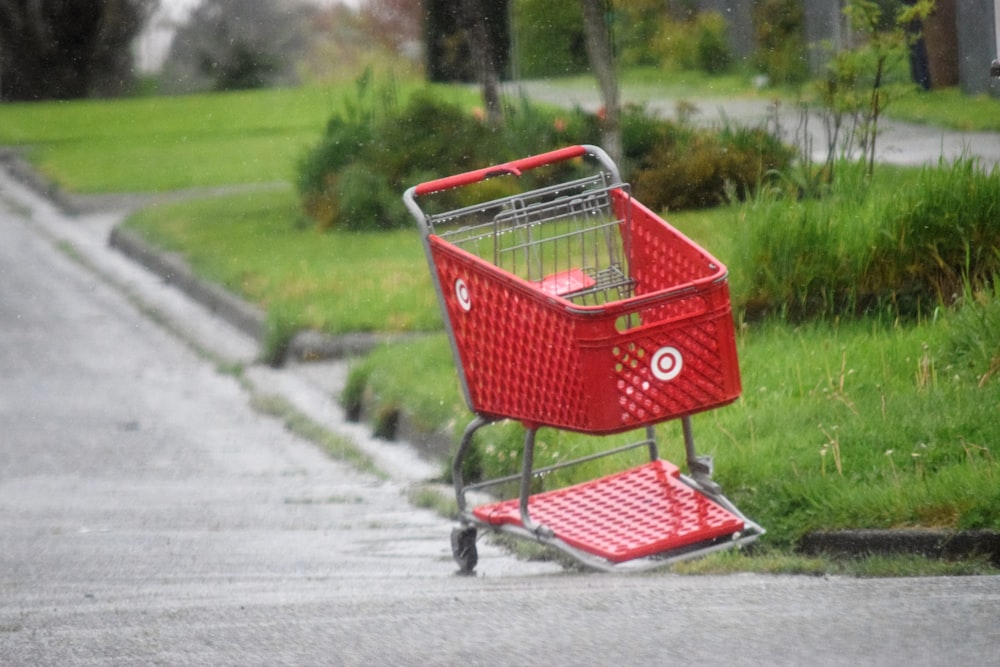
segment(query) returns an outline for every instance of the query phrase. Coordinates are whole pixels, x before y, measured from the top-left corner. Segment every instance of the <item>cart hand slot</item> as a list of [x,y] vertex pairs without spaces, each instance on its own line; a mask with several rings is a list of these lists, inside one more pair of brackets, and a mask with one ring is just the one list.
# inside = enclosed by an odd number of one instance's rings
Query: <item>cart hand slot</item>
[[669,325],[677,321],[686,320],[703,315],[708,311],[708,305],[701,295],[683,294],[676,298],[659,301],[654,305],[622,313],[615,322],[615,327],[618,332],[622,333],[639,327],[646,323],[655,323],[659,325]]

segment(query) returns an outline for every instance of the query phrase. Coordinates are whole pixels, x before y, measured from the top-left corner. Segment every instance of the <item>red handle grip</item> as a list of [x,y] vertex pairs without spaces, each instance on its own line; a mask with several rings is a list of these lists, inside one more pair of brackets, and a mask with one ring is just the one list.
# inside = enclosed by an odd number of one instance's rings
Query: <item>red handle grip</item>
[[502,164],[471,171],[422,183],[416,186],[413,191],[416,196],[424,195],[444,190],[468,185],[480,182],[492,177],[507,174],[518,176],[524,171],[565,160],[583,156],[588,152],[586,146],[576,145],[516,160]]

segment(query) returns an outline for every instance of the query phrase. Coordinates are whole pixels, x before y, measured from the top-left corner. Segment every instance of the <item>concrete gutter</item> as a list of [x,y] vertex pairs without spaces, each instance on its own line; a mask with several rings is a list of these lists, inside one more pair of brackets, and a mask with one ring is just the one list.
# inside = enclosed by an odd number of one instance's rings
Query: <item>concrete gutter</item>
[[165,283],[173,285],[209,310],[258,341],[263,341],[266,333],[266,315],[262,310],[246,302],[218,285],[199,278],[192,271],[179,253],[166,252],[148,243],[136,233],[117,225],[112,229],[108,241],[109,245],[162,279]]

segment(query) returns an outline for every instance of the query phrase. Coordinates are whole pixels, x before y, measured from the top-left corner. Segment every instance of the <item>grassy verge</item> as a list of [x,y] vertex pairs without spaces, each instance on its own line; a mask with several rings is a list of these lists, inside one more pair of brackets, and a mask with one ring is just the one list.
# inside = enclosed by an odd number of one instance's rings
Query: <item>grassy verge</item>
[[81,101],[52,104],[10,104],[0,109],[0,144],[23,146],[36,167],[67,189],[78,193],[107,192],[168,191],[192,187],[287,180],[292,177],[295,157],[316,138],[336,99],[327,89],[303,89],[292,91],[274,91],[165,98],[160,97],[106,101]]
[[132,216],[127,224],[158,246],[182,253],[196,273],[265,308],[273,328],[286,335],[307,327],[335,334],[362,331],[404,332],[438,330],[441,326],[430,278],[426,270],[419,238],[414,230],[369,234],[346,232],[319,233],[311,225],[296,225],[299,207],[292,191],[262,192],[190,201],[175,205],[151,207]]
[[986,95],[968,96],[956,87],[925,92],[915,92],[895,100],[887,109],[887,115],[891,118],[918,123],[930,124],[965,131],[1000,131],[1000,99]]
[[[160,192],[196,187],[292,180],[297,158],[318,139],[328,118],[353,91],[352,83],[335,86],[105,101],[89,100],[41,104],[7,104],[0,106],[0,145],[20,147],[38,169],[65,188],[78,193],[111,192]],[[1000,131],[1000,100],[986,96],[968,97],[955,88],[907,95],[893,101],[886,112],[890,117],[972,131]],[[734,97],[795,98],[795,91],[755,90],[750,76],[742,73],[713,78],[697,72],[666,72],[649,68],[626,72],[622,86],[641,101],[657,98]],[[554,89],[576,90],[595,87],[591,77],[576,77],[547,82]],[[437,94],[478,104],[473,90],[438,87]],[[398,89],[404,97],[409,87],[402,83]]]
[[[792,545],[803,533],[818,529],[928,527],[963,529],[1000,529],[998,466],[989,446],[1000,438],[1000,426],[993,417],[1000,402],[1000,385],[979,386],[976,375],[944,361],[948,322],[938,321],[907,328],[868,322],[791,328],[774,324],[743,332],[739,348],[745,393],[734,405],[693,417],[699,449],[716,457],[717,478],[737,505],[769,529],[766,542],[783,548]],[[435,363],[414,374],[393,372],[414,358],[448,359],[449,350],[444,335],[378,350],[365,363],[367,392],[382,405],[423,415],[430,422],[449,425],[457,435],[469,416],[462,403],[455,376],[447,364]],[[516,472],[520,450],[520,429],[505,425],[481,438],[478,463],[488,475]],[[542,429],[538,444],[538,465],[545,465],[593,450],[601,444],[592,439]],[[683,441],[676,423],[660,426],[666,458],[683,462]],[[593,466],[583,476],[607,472]],[[551,476],[552,484],[572,481]]]

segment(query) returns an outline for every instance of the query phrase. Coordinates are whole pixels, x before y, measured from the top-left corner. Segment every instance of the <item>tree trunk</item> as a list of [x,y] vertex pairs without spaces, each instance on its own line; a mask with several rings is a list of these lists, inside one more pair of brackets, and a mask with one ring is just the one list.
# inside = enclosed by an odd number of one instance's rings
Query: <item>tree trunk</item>
[[483,0],[463,0],[462,5],[463,22],[477,80],[481,86],[483,102],[488,123],[495,126],[501,124],[503,115],[501,101],[498,69],[487,26],[488,14],[483,6]]
[[[95,92],[114,92],[131,75],[131,40],[141,29],[145,14],[153,4],[153,0],[0,0],[0,100],[17,100],[67,99],[85,97]],[[95,89],[95,81],[100,80],[102,84]]]
[[586,47],[591,67],[598,81],[603,103],[603,112],[601,116],[601,126],[603,147],[614,161],[620,165],[623,155],[620,120],[621,115],[619,83],[614,58],[609,19],[610,3],[606,0],[581,0]]

